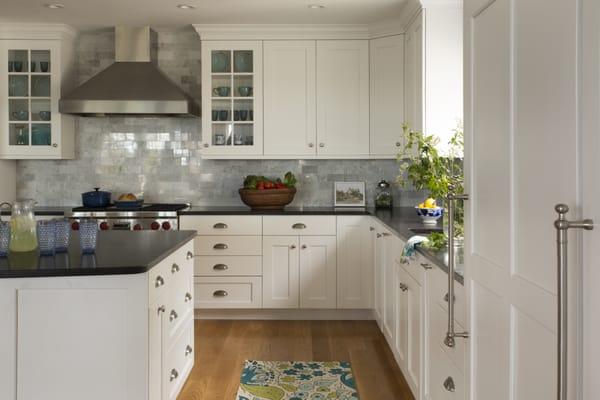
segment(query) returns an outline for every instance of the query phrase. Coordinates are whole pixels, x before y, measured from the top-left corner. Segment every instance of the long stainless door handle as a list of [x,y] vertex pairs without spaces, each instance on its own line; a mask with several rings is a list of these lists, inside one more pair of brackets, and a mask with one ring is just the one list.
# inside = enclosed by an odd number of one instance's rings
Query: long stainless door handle
[[223,243],[218,243],[213,246],[213,249],[220,250],[224,250],[228,249],[228,245]]
[[224,223],[217,223],[213,225],[213,228],[216,229],[227,229],[228,227],[228,225]]
[[[466,194],[454,194],[451,189],[447,199],[448,225],[448,298],[455,299],[454,293],[455,273],[454,244],[454,204],[456,200],[468,200],[469,196]],[[468,332],[455,332],[454,317],[454,301],[448,303],[448,325],[446,337],[444,340],[445,345],[452,348],[456,346],[455,339],[457,337],[466,338],[470,337]]]
[[558,214],[558,218],[554,223],[557,233],[557,261],[558,273],[557,286],[558,308],[557,346],[558,358],[557,385],[557,400],[567,400],[567,377],[568,335],[567,325],[568,319],[568,295],[567,291],[568,285],[567,279],[568,275],[568,230],[571,228],[589,230],[593,230],[594,220],[588,219],[577,221],[568,221],[565,216],[569,210],[568,206],[564,204],[557,204],[554,209]]

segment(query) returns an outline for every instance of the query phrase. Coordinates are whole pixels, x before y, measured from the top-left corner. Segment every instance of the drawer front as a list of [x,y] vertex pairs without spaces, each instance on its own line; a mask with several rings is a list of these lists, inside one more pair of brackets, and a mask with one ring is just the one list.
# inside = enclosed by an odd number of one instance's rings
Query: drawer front
[[249,255],[260,256],[262,253],[262,236],[197,236],[195,239],[195,255],[200,256],[216,256],[221,255],[234,256]]
[[262,256],[199,256],[195,258],[195,276],[262,276]]
[[165,315],[163,327],[163,348],[169,349],[172,345],[174,339],[180,335],[181,330],[185,328],[186,321],[190,318],[193,318],[194,302],[193,277],[187,277],[183,276],[177,278],[177,285],[174,284],[170,287],[165,304]]
[[262,278],[258,277],[205,277],[201,278],[195,278],[195,291],[196,295],[195,308],[213,309],[218,308],[222,309],[253,308],[262,308]]
[[210,235],[214,236],[229,235],[262,235],[262,216],[212,216],[180,216],[180,230],[196,230],[198,235]]
[[431,354],[429,388],[429,394],[428,398],[438,400],[465,400],[466,396],[465,379],[463,374],[459,371],[456,368],[447,356],[438,348],[433,348]]
[[194,364],[194,321],[193,316],[189,316],[185,322],[184,328],[174,340],[171,347],[165,351],[163,359],[163,399],[175,400],[187,378]]
[[265,236],[270,235],[277,236],[282,235],[297,236],[320,235],[336,236],[336,216],[300,216],[263,216],[263,231]]
[[[445,310],[447,310],[448,304],[447,300],[448,286],[448,275],[443,271],[436,267],[431,270],[431,295],[433,296],[430,301],[434,301],[437,303]],[[455,281],[454,285],[455,319],[459,323],[464,326],[466,326],[466,302],[464,286]]]
[[404,268],[409,275],[416,280],[419,284],[423,285],[425,281],[425,275],[427,272],[435,267],[432,263],[425,259],[424,257],[417,253],[414,257],[409,260],[404,260],[401,256],[401,263]]
[[[448,358],[450,358],[456,367],[461,373],[465,373],[466,368],[467,340],[459,338],[456,339],[456,344],[454,348],[450,348],[443,343],[447,333],[447,311],[441,308],[439,304],[431,303],[430,306],[430,317],[429,332],[430,348],[434,351],[436,347],[440,351],[445,353]],[[463,327],[455,321],[455,329],[460,332],[464,331]]]
[[185,281],[184,276],[191,277],[193,273],[193,242],[190,241],[160,263],[152,268],[148,273],[148,287],[149,303],[154,303],[159,297],[171,292],[171,287],[178,284],[179,278]]

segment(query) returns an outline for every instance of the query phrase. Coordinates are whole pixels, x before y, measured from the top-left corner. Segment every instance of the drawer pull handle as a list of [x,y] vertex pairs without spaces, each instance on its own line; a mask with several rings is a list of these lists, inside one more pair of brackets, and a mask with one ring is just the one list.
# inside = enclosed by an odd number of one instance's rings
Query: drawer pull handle
[[189,292],[185,294],[185,302],[188,302],[192,300],[192,296]]
[[171,322],[178,318],[178,315],[176,311],[174,310],[173,310],[170,312],[169,319]]
[[185,356],[187,356],[193,352],[193,350],[191,346],[189,345],[187,345],[185,351]]
[[172,369],[170,375],[170,380],[171,382],[176,379],[178,378],[179,374],[177,370],[176,369]]
[[391,235],[391,234],[386,232],[382,232],[384,233],[380,234],[384,237],[392,236]]
[[292,248],[292,250],[296,249],[296,245],[293,244],[289,246],[291,250]]
[[369,231],[373,232],[371,231],[375,231],[375,228],[374,227],[370,227],[369,230]]
[[228,269],[228,266],[225,264],[217,264],[213,266],[213,270],[222,271],[224,271]]
[[213,249],[218,250],[224,250],[228,249],[228,245],[223,243],[218,243],[213,246]]
[[[444,301],[447,302],[448,302],[449,298],[449,296],[447,292],[444,297]],[[455,296],[453,296],[453,297],[453,301],[455,304],[456,300]]]
[[213,225],[213,228],[216,229],[227,229],[228,227],[228,225],[224,223],[217,223]]
[[155,287],[157,288],[164,285],[165,283],[164,278],[160,275],[156,277],[155,282]]
[[428,270],[432,269],[432,266],[428,263],[420,263],[421,267],[422,267],[426,270]]
[[381,238],[382,236],[382,234],[378,233],[376,235],[377,238]]
[[400,282],[399,287],[403,292],[406,292],[408,290],[408,286],[406,284],[402,283],[401,284]]
[[161,305],[157,310],[157,314],[160,315],[160,314],[165,312],[166,311],[166,307],[163,305]]
[[172,266],[171,271],[173,274],[180,271],[180,267],[176,264],[174,263]]
[[443,385],[446,391],[447,390],[449,392],[455,392],[455,385],[454,381],[452,377],[448,377],[444,382]]
[[189,260],[193,258],[194,256],[194,254],[190,251],[188,251],[186,257],[187,260]]
[[301,223],[296,223],[292,225],[292,228],[295,229],[306,229],[307,226],[305,224]]
[[307,249],[308,246],[304,244],[300,247],[303,249]]
[[213,297],[224,297],[228,296],[228,295],[227,291],[223,290],[218,290],[214,292],[213,293]]

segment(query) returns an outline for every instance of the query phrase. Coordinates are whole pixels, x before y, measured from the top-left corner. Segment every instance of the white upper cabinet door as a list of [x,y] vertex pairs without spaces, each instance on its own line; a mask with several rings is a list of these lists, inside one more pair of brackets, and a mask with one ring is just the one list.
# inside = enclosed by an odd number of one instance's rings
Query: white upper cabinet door
[[315,156],[316,150],[316,41],[264,41],[264,155],[269,156]]
[[305,236],[300,238],[300,308],[311,308],[336,309],[336,289],[337,285],[336,280],[337,273],[336,252],[336,236]]
[[318,143],[317,154],[325,156],[369,156],[369,43],[365,40],[338,40],[336,41],[317,41],[317,131]]
[[395,156],[402,144],[402,125],[404,121],[404,35],[397,35],[388,37],[370,40],[370,78],[371,82],[370,133],[370,156]]
[[263,308],[298,308],[299,304],[299,238],[296,236],[263,236]]
[[423,18],[424,20],[423,12],[420,12],[406,30],[405,37],[405,57],[404,61],[405,65],[404,71],[405,77],[404,101],[405,105],[404,121],[408,124],[411,130],[422,132],[424,128],[423,124],[424,120],[423,109],[424,98],[423,87],[423,81],[424,77],[423,70],[424,66],[423,59],[424,45]]
[[373,263],[374,259],[372,233],[369,228],[373,226],[371,217],[360,216],[338,216],[337,221],[338,266],[337,275],[338,308],[357,309],[372,309],[373,287]]

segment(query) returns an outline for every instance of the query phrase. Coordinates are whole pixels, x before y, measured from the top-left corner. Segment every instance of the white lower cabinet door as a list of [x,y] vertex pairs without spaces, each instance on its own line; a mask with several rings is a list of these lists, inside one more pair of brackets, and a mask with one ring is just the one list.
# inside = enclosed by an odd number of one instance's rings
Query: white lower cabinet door
[[383,333],[392,348],[395,341],[396,325],[396,295],[397,285],[395,284],[396,270],[396,260],[400,254],[402,241],[388,232],[383,232],[383,240],[385,243],[385,263],[383,267],[384,308],[383,319]]
[[300,238],[300,308],[322,308],[331,309],[336,308],[337,287],[336,236],[305,236]]
[[424,354],[423,347],[424,342],[422,337],[423,331],[422,325],[424,320],[424,309],[423,305],[424,303],[422,286],[401,267],[402,277],[401,283],[403,284],[401,291],[404,291],[404,296],[406,315],[406,356],[405,377],[415,397],[420,399],[421,395],[422,362]]
[[149,400],[162,400],[162,327],[166,309],[165,305],[161,297],[156,303],[152,304],[149,308],[148,322],[149,328]]
[[263,236],[263,308],[298,308],[299,304],[299,236]]
[[429,372],[429,393],[428,400],[466,400],[465,376],[460,372],[443,351],[440,347],[434,345],[431,349]]
[[406,375],[408,333],[408,305],[406,289],[406,271],[398,265],[396,265],[397,276],[395,280],[395,284],[397,288],[396,293],[396,334],[393,348],[398,362],[405,375]]
[[378,225],[373,232],[374,252],[374,303],[375,317],[381,331],[383,331],[384,298],[383,273],[386,258],[385,243],[380,231],[381,229]]

